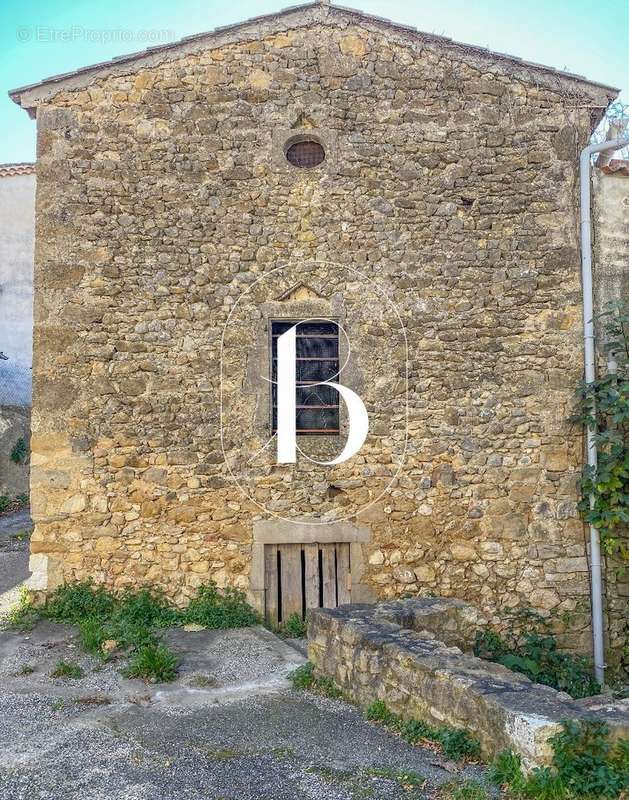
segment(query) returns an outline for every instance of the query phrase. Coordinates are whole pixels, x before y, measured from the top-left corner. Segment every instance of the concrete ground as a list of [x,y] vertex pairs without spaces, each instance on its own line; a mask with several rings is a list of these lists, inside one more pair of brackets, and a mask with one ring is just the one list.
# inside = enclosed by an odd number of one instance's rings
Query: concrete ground
[[29,537],[33,527],[29,511],[25,510],[6,514],[0,516],[0,616],[18,601],[21,584],[29,577],[28,563],[29,555]]
[[[261,627],[227,631],[168,631],[165,638],[181,658],[180,675],[174,684],[152,685],[120,677],[121,659],[103,664],[80,651],[72,628],[41,621],[30,633],[0,632],[0,797],[4,800],[359,800],[412,800],[435,796],[436,787],[449,781],[483,777],[479,768],[446,764],[437,752],[408,744],[363,719],[360,710],[346,703],[291,689],[287,676],[305,659],[297,650]],[[59,659],[76,663],[85,671],[80,679],[59,679],[50,676]],[[427,779],[423,788],[411,788],[408,779],[398,778],[399,771],[414,772]]]

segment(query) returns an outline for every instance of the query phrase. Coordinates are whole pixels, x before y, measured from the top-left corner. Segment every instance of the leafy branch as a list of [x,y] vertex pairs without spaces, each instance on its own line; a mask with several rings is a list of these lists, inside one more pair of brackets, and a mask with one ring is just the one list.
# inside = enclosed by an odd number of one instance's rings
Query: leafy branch
[[626,561],[629,557],[629,549],[621,534],[629,528],[629,305],[609,304],[599,318],[605,335],[603,351],[608,355],[607,369],[601,377],[590,383],[582,382],[579,388],[571,421],[594,429],[598,460],[597,467],[585,466],[581,482],[581,497],[578,507],[585,521],[595,526],[600,532],[602,546],[609,555],[617,555]]

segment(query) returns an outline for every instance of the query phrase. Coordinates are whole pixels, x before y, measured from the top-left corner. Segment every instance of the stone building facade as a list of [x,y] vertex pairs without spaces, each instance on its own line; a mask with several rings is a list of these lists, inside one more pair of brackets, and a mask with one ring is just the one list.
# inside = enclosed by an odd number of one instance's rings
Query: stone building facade
[[[575,509],[583,434],[566,423],[581,368],[581,315],[578,246],[578,153],[616,91],[583,79],[343,9],[313,3],[17,90],[12,97],[38,119],[38,162],[32,504],[36,526],[31,545],[35,588],[46,590],[65,580],[92,578],[113,587],[154,583],[182,603],[207,579],[242,588],[264,606],[266,548],[276,544],[344,543],[351,549],[351,599],[430,594],[473,600],[495,619],[523,604],[570,617],[571,642],[588,646],[588,578],[583,526]],[[269,370],[272,320],[342,319],[352,351],[341,380],[362,396],[370,416],[370,433],[360,453],[339,465],[277,464],[271,440]],[[287,162],[287,147],[304,139],[324,148],[324,163],[305,170]],[[339,453],[344,436],[298,436],[300,447],[313,458]]]

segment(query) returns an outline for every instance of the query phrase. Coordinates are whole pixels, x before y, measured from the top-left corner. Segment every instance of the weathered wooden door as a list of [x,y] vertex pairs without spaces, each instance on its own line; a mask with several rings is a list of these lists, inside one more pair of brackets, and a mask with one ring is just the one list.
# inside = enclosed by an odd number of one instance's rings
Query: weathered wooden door
[[349,543],[314,544],[266,544],[265,549],[265,603],[267,620],[275,624],[282,623],[295,613],[304,619],[307,609],[315,607],[333,607],[351,602],[351,568]]

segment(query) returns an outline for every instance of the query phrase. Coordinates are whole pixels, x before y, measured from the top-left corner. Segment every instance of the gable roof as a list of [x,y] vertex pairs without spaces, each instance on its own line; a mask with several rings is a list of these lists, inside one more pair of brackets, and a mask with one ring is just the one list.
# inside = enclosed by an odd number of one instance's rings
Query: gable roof
[[326,0],[288,7],[276,13],[255,17],[207,32],[185,37],[177,41],[148,48],[142,51],[118,57],[70,72],[52,76],[40,82],[11,90],[9,96],[33,116],[37,105],[53,97],[58,91],[83,88],[96,79],[116,75],[127,75],[139,69],[156,66],[164,61],[195,53],[208,47],[217,47],[244,40],[254,40],[276,33],[317,24],[336,25],[342,28],[349,24],[357,24],[365,28],[399,37],[423,46],[442,46],[454,57],[481,62],[485,69],[489,66],[501,68],[506,72],[519,71],[523,78],[543,83],[554,89],[580,87],[582,92],[590,96],[602,109],[617,96],[619,89],[591,81],[580,75],[563,71],[477,46],[457,42],[447,37],[418,31],[415,27],[399,24],[384,18],[342,6],[330,6]]

